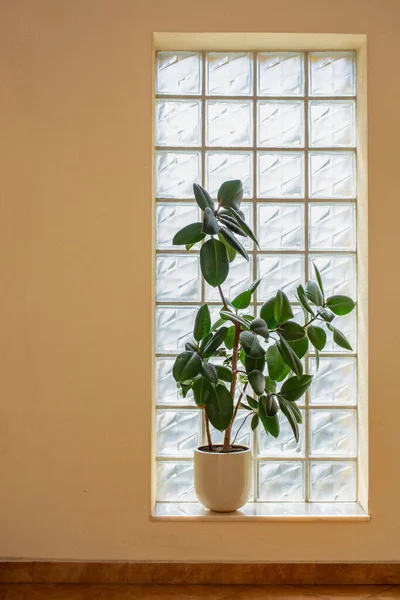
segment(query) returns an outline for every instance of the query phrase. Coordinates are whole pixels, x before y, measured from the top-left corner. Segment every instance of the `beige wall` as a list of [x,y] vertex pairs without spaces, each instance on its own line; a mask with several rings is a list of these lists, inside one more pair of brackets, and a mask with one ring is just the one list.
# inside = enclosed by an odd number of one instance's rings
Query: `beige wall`
[[[400,399],[396,381],[400,360],[400,329],[387,323],[400,292],[399,264],[400,178],[398,143],[400,136],[400,35],[400,5],[398,0],[293,0],[271,1],[204,0],[200,2],[177,0],[0,0],[0,195],[0,557],[71,559],[308,561],[400,561],[399,458]],[[152,39],[153,31],[243,31],[351,33],[368,34],[370,253],[370,504],[372,519],[369,523],[159,523],[149,522],[151,421],[152,199],[151,193]]]

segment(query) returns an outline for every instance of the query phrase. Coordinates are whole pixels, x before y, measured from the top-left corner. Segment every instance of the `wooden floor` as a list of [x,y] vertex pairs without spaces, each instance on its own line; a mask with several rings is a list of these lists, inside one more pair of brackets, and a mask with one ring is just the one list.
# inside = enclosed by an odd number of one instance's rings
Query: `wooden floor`
[[118,585],[42,584],[1,584],[0,589],[0,600],[134,600],[138,599],[149,600],[199,600],[203,599],[212,600],[265,600],[269,599],[290,600],[327,600],[335,598],[354,600],[362,600],[370,597],[376,600],[400,600],[400,586],[378,585],[349,585],[280,586],[182,585]]

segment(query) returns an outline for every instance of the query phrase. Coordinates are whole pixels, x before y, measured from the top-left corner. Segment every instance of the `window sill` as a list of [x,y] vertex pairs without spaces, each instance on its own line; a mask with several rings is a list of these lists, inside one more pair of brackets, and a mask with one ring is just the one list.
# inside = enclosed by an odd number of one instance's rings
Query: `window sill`
[[215,513],[205,508],[197,502],[186,503],[157,502],[150,520],[160,521],[290,521],[369,521],[370,517],[358,503],[354,502],[328,503],[248,503],[241,509],[232,513]]

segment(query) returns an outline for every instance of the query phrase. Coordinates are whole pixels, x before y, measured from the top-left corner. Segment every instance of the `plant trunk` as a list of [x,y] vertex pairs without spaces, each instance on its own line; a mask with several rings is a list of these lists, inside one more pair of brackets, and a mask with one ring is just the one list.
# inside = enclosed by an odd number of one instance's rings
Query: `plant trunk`
[[211,453],[212,449],[212,442],[210,430],[209,420],[207,415],[204,409],[204,413],[206,432],[209,450]]
[[[240,330],[240,325],[236,323],[235,328],[236,326],[235,334],[232,359],[232,380],[230,388],[230,392],[234,401],[235,397],[237,378],[238,351],[239,344]],[[231,421],[229,425],[225,431],[223,447],[223,452],[229,452],[231,447],[230,439],[231,437],[231,432],[234,420],[235,419],[239,404],[239,401],[234,410],[233,415]]]

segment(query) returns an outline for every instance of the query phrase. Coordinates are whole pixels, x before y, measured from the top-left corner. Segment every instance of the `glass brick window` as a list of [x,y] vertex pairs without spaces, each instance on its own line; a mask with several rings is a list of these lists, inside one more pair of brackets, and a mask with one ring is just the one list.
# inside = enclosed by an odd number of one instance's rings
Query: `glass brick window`
[[[344,294],[356,297],[356,117],[355,52],[271,52],[158,52],[156,60],[155,139],[156,251],[156,500],[163,502],[194,502],[192,451],[205,440],[201,411],[197,409],[190,393],[186,399],[180,397],[171,373],[174,359],[191,335],[195,315],[200,303],[208,302],[216,321],[220,305],[218,292],[200,280],[199,243],[188,252],[172,247],[173,234],[189,222],[201,220],[191,187],[194,181],[204,186],[214,198],[222,181],[241,178],[244,186],[243,210],[260,243],[260,249],[247,242],[251,262],[236,260],[222,289],[231,299],[258,277],[263,279],[254,296],[254,305],[260,306],[281,287],[292,300],[296,321],[305,317],[293,294],[297,286],[313,276],[313,260],[322,274],[327,295]],[[253,502],[348,502],[357,500],[357,451],[356,316],[356,311],[336,320],[356,351],[340,351],[328,340],[317,371],[312,351],[305,357],[306,371],[316,376],[301,406],[304,419],[298,444],[284,418],[278,440],[266,435],[260,426],[253,434],[248,419],[237,441],[253,448]],[[245,415],[239,411],[235,426],[239,427]],[[221,433],[213,431],[213,441],[222,441]]]

